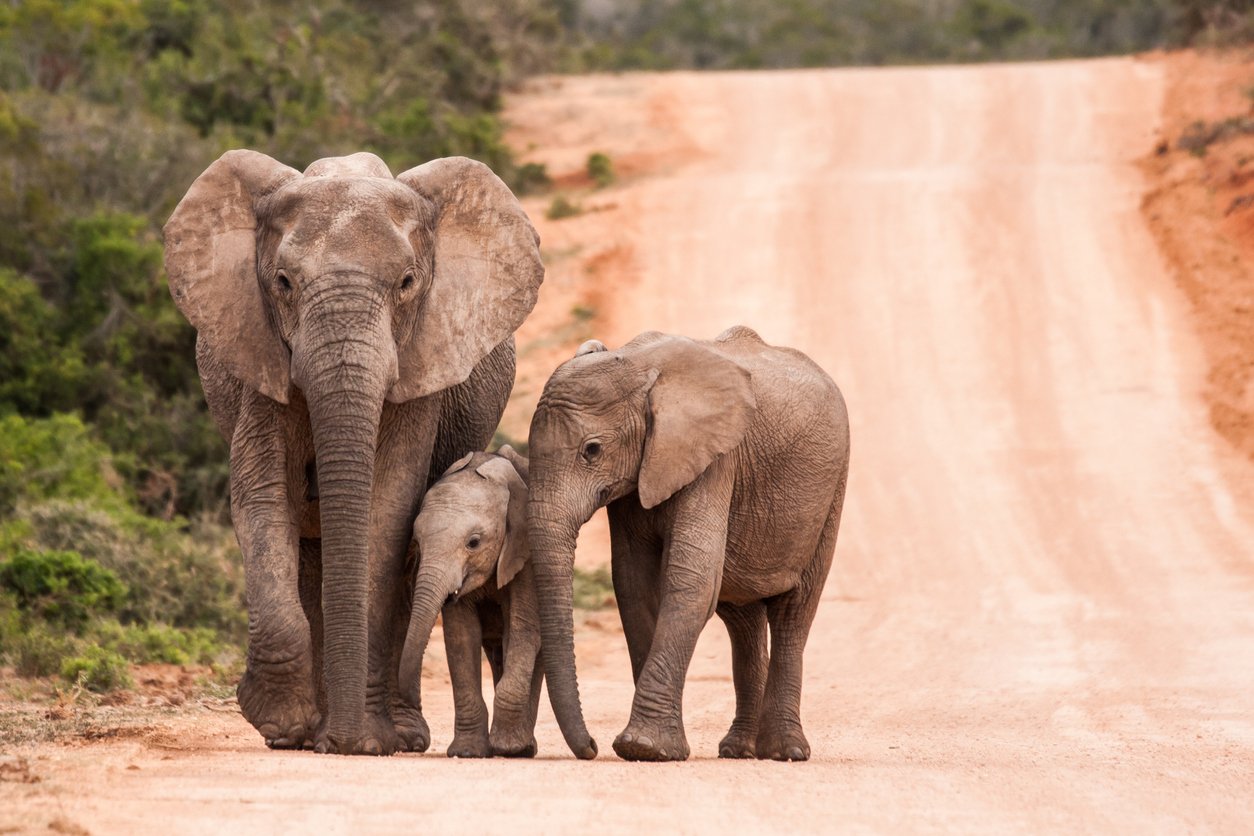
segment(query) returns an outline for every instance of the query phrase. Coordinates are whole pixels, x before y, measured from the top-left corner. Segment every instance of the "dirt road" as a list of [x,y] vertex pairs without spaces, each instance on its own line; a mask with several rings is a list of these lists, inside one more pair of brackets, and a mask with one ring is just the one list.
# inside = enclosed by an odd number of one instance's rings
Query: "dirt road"
[[[537,762],[450,762],[435,754],[370,761],[267,752],[238,717],[206,713],[204,720],[109,743],[31,751],[39,785],[0,784],[30,825],[54,815],[97,832],[437,829],[513,824],[523,831],[726,832],[864,830],[1248,832],[1254,823],[1254,472],[1208,425],[1199,392],[1205,370],[1187,313],[1137,209],[1144,186],[1133,161],[1154,145],[1163,89],[1162,67],[1135,59],[1002,67],[603,77],[538,84],[511,104],[516,139],[557,172],[577,168],[590,150],[606,150],[620,163],[620,184],[582,199],[593,212],[541,226],[552,271],[536,321],[522,335],[533,362],[557,351],[542,339],[574,304],[596,304],[588,327],[613,347],[646,327],[709,337],[738,321],[812,354],[843,387],[853,419],[853,466],[837,557],[808,647],[803,713],[815,757],[807,764],[720,762],[712,758],[733,709],[726,635],[717,621],[704,634],[687,681],[686,720],[694,758],[685,764],[632,765],[614,759],[608,744],[625,723],[632,693],[625,649],[604,616],[579,632],[581,688],[602,756],[590,764],[571,759],[546,708]],[[434,680],[426,692],[438,750],[448,743],[451,721],[447,692]],[[532,373],[512,411],[515,423],[538,384]]]

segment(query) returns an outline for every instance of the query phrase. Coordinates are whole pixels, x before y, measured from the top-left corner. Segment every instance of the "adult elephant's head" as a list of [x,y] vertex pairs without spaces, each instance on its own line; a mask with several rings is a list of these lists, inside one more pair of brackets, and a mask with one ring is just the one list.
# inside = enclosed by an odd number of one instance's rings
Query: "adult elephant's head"
[[748,371],[727,357],[691,339],[648,332],[613,353],[596,340],[583,344],[575,358],[559,367],[547,383],[532,420],[529,439],[530,466],[529,529],[540,610],[545,674],[554,711],[570,749],[581,759],[596,755],[596,746],[586,730],[578,696],[573,649],[572,594],[574,552],[577,533],[596,509],[635,493],[645,510],[659,505],[703,473],[712,462],[741,443],[756,406]]
[[353,751],[360,739],[366,689],[367,629],[367,542],[374,457],[384,401],[402,402],[434,393],[467,379],[475,364],[513,332],[534,305],[543,274],[536,233],[512,192],[484,165],[461,157],[435,160],[393,178],[383,161],[369,153],[319,160],[300,173],[260,153],[240,149],[224,154],[195,181],[165,226],[166,266],[172,296],[210,354],[245,385],[283,404],[297,387],[308,404],[317,461],[323,537],[325,650],[329,742],[336,751]]

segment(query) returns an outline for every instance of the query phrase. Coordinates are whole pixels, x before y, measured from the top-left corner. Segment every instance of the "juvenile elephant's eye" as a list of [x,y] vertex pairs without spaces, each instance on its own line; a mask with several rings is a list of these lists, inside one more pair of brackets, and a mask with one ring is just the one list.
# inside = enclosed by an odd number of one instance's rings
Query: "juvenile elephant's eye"
[[582,454],[585,459],[590,461],[600,455],[602,451],[602,444],[598,441],[593,440],[585,443],[583,447]]
[[291,291],[292,287],[290,280],[286,273],[280,271],[277,275],[277,283],[281,290],[285,292]]
[[407,271],[401,280],[400,289],[403,290],[409,290],[414,284],[416,280],[412,271]]
[[481,543],[481,539],[479,535],[473,535],[467,542],[467,548],[473,550],[478,548]]

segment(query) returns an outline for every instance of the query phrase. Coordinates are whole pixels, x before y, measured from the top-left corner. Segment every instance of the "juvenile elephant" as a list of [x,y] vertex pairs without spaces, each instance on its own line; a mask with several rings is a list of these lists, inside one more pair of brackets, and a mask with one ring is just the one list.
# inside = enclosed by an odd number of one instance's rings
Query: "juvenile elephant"
[[[537,603],[527,533],[527,461],[506,444],[496,454],[474,453],[461,458],[428,492],[413,528],[420,555],[410,620],[400,668],[401,686],[412,704],[419,703],[422,658],[437,615],[443,612],[445,642],[455,701],[455,736],[446,753],[451,757],[535,756],[534,732],[543,673],[538,661],[540,641]],[[481,648],[487,653],[493,672],[495,693],[490,732],[481,686]]]
[[385,163],[370,153],[318,160],[302,173],[252,150],[226,152],[195,181],[165,226],[166,268],[174,302],[197,330],[197,363],[211,413],[230,446],[232,517],[244,560],[249,611],[248,667],[237,689],[241,710],[271,747],[372,754],[427,747],[430,738],[419,707],[400,698],[396,677],[410,591],[403,578],[412,522],[429,481],[463,453],[487,445],[515,378],[512,334],[534,305],[543,274],[536,232],[510,190],[482,164],[463,158],[439,159],[392,177]]
[[576,534],[597,507],[608,506],[612,548],[612,576],[637,687],[628,724],[614,742],[615,752],[629,760],[684,760],[690,753],[681,718],[683,683],[699,632],[715,611],[724,620],[731,638],[736,711],[730,730],[719,745],[719,756],[804,760],[811,753],[799,717],[803,649],[833,556],[848,472],[849,432],[844,400],[829,376],[799,351],[766,345],[751,328],[733,327],[709,343],[649,331],[613,353],[591,340],[547,382],[531,424],[529,524],[542,627],[542,656],[553,707],[568,745],[579,758],[595,757],[596,747],[584,725],[577,688],[572,640],[572,570]]

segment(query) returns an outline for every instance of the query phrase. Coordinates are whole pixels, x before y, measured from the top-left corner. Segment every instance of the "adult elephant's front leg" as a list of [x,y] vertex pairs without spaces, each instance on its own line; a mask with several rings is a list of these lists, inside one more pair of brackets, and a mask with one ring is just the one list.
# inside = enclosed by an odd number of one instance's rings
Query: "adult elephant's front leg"
[[403,699],[398,686],[398,672],[408,614],[411,591],[405,577],[405,562],[413,526],[425,489],[435,430],[438,399],[425,399],[399,404],[386,403],[382,416],[371,509],[369,612],[369,651],[367,701],[367,726],[387,754],[396,750],[425,751],[430,745],[430,732],[419,705],[410,705]]
[[236,426],[231,445],[231,501],[234,526],[243,557],[249,616],[249,634],[246,671],[236,691],[241,711],[272,748],[299,748],[312,740],[318,721],[309,624],[302,609],[299,593],[299,533],[289,505],[280,406],[258,401],[245,405]]

